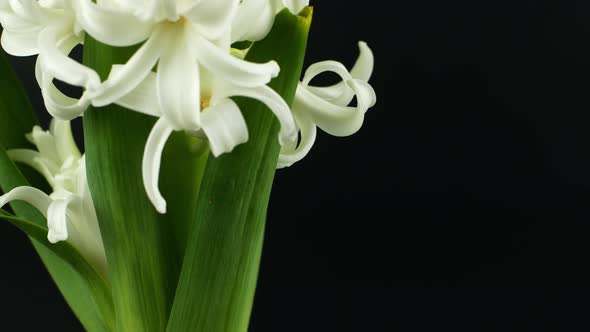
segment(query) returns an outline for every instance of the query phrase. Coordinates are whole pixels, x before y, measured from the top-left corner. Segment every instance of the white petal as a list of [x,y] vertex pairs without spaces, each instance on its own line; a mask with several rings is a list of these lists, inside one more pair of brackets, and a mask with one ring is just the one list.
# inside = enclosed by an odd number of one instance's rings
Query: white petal
[[59,172],[60,166],[56,164],[52,161],[42,157],[40,153],[37,151],[26,149],[13,149],[7,151],[7,154],[12,161],[16,162],[23,163],[31,167],[43,175],[52,188],[55,185],[54,180],[54,175]]
[[75,45],[79,43],[80,39],[69,32],[53,28],[46,28],[39,34],[39,49],[40,53],[39,60],[41,63],[41,70],[49,75],[69,84],[90,89],[97,87],[100,83],[100,79],[98,75],[95,71],[72,59],[68,55]]
[[282,0],[284,6],[288,8],[290,12],[296,15],[300,13],[303,9],[304,8],[309,5],[309,0]]
[[317,76],[323,73],[327,72],[331,72],[336,74],[341,77],[342,80],[345,81],[352,79],[351,75],[345,67],[344,65],[336,61],[329,60],[311,64],[313,65],[309,66],[304,75],[304,77],[301,83],[306,86],[308,86],[311,80]]
[[311,118],[321,129],[335,136],[346,136],[351,135],[360,129],[364,120],[364,115],[368,108],[375,104],[376,98],[375,93],[371,86],[365,82],[357,80],[351,80],[348,83],[355,93],[357,97],[357,107],[349,107],[337,105],[323,99],[315,95],[301,85],[297,90],[296,97],[293,106],[293,111]]
[[[354,97],[354,92],[346,82],[349,80],[349,77],[367,82],[368,82],[372,74],[374,66],[374,57],[370,48],[363,41],[358,44],[360,52],[359,56],[349,75],[340,75],[343,81],[335,85],[328,87],[316,87],[308,86],[308,89],[317,95],[338,105],[345,106],[349,104]],[[327,71],[331,71],[331,68],[324,68],[324,71],[316,72],[314,73],[306,71],[306,79],[304,84],[307,85],[315,76]]]
[[40,190],[32,187],[22,186],[13,189],[6,194],[0,197],[0,208],[12,201],[24,201],[30,204],[42,213],[46,218],[49,206],[52,201],[50,197],[46,194]]
[[159,175],[162,153],[166,142],[171,134],[173,129],[165,118],[160,118],[154,126],[149,136],[145,147],[142,165],[142,171],[144,186],[148,197],[159,213],[164,214],[166,213],[166,202],[160,192],[158,187]]
[[356,61],[351,72],[352,78],[368,82],[370,79],[374,69],[374,56],[372,51],[365,42],[360,41],[358,45],[360,52],[359,56]]
[[357,110],[364,113],[370,108],[376,104],[377,100],[376,94],[374,90],[371,85],[364,81],[355,79],[347,83],[355,92],[358,101]]
[[108,0],[108,2],[115,2],[115,4],[108,4],[111,6],[118,7],[123,6],[125,11],[131,13],[139,19],[143,21],[158,22],[165,21],[169,21],[173,22],[179,19],[179,16],[177,12],[176,7],[178,1],[170,0]]
[[205,135],[208,139],[212,154],[216,157],[224,153],[230,152],[238,145],[248,141],[248,128],[241,112],[238,106],[230,98],[226,98],[203,111],[202,118],[202,129]]
[[310,151],[316,139],[317,133],[317,127],[313,124],[311,120],[305,117],[302,117],[295,115],[296,120],[300,128],[301,136],[299,144],[295,147],[291,149],[282,148],[279,158],[277,168],[281,168],[288,167],[304,158]]
[[269,87],[264,85],[256,88],[245,88],[233,86],[229,86],[224,88],[220,88],[218,92],[220,94],[213,97],[215,99],[233,96],[243,96],[258,100],[266,105],[276,116],[281,126],[279,137],[279,141],[281,145],[297,139],[297,129],[291,112],[289,107],[280,95],[277,94],[274,90]]
[[98,88],[93,91],[89,92],[89,96],[94,106],[99,107],[105,106],[114,103],[119,99],[135,89],[149,74],[157,62],[162,49],[167,47],[166,35],[160,29],[156,29],[153,34],[120,69],[115,72],[111,72],[107,80]]
[[48,131],[44,131],[41,127],[35,126],[30,134],[31,141],[36,145],[37,149],[44,158],[51,159],[54,163],[60,167],[63,161],[59,157],[56,147],[55,140],[54,136],[49,133]]
[[50,133],[54,136],[55,140],[56,148],[58,154],[61,160],[66,160],[70,158],[77,160],[81,158],[81,154],[72,135],[71,126],[69,121],[64,121],[57,119],[53,119],[50,124]]
[[5,4],[4,5],[0,4],[0,21],[4,30],[15,31],[26,31],[37,30],[43,27],[36,22],[21,16],[14,12],[11,7]]
[[186,36],[187,30],[181,28],[177,29],[170,29],[167,34],[169,37],[167,48],[162,49],[157,74],[157,90],[160,109],[162,113],[174,127],[175,129],[198,130],[200,126],[200,91],[199,70],[195,55],[192,49],[186,42]]
[[143,21],[130,14],[120,10],[112,10],[96,4],[89,0],[76,0],[72,1],[78,21],[85,31],[100,42],[113,46],[128,46],[137,44],[147,39],[152,31],[154,26],[153,23]]
[[238,0],[207,0],[203,1],[200,1],[194,6],[183,14],[182,15],[189,19],[196,27],[200,33],[208,39],[213,40],[219,39],[223,34],[229,30],[238,8],[239,2]]
[[4,30],[0,40],[2,48],[8,53],[15,56],[30,56],[35,55],[39,53],[38,44],[38,35],[40,30],[32,31],[14,31]]
[[68,208],[70,204],[74,199],[74,195],[70,195],[64,199],[57,199],[52,202],[49,206],[47,214],[48,235],[47,236],[49,242],[54,244],[58,242],[68,240],[68,228],[67,224],[68,216]]
[[65,7],[65,3],[63,2],[66,0],[39,0],[39,4],[42,5],[40,6],[46,8],[61,9]]
[[[137,87],[127,94],[116,101],[117,104],[131,110],[152,116],[158,117],[161,116],[161,110],[159,106],[159,100],[157,94],[156,73],[150,72],[147,76]],[[114,72],[120,69],[121,65],[116,65],[111,69]]]
[[[310,91],[319,97],[340,106],[347,106],[352,100],[354,96],[354,91],[345,83],[353,79],[351,75],[343,64],[339,62],[330,60],[312,64],[305,72],[301,85],[305,86]],[[335,85],[328,87],[316,87],[310,86],[311,81],[318,76],[328,72],[334,73],[339,76],[342,81]],[[342,100],[342,102],[334,102],[334,100]]]
[[65,17],[45,8],[41,7],[37,0],[9,0],[10,6],[13,11],[19,16],[23,18],[36,23],[41,26],[47,26],[64,19]]
[[63,120],[72,120],[82,115],[87,109],[90,104],[90,102],[84,93],[80,99],[72,98],[64,94],[55,87],[52,77],[42,73],[41,78],[38,82],[41,88],[44,103],[49,113],[56,118]]
[[[270,4],[268,0],[243,0],[240,5],[236,16],[232,24],[232,28],[231,41],[233,42],[246,40],[251,41],[257,41],[263,39],[270,31],[274,23],[275,13],[274,9]],[[255,20],[251,19],[254,17],[256,18]]]
[[68,25],[69,21],[67,15],[60,14],[46,8],[41,7],[37,0],[9,0],[10,7],[14,12],[15,14],[24,20],[35,24],[39,26],[47,26],[54,25],[59,22],[63,25]]
[[254,87],[267,84],[270,80],[278,75],[280,69],[277,63],[272,61],[263,64],[259,64],[245,61],[234,57],[230,54],[229,50],[225,51],[204,38],[197,38],[196,47],[199,63],[201,64],[214,74],[233,84],[246,87]]

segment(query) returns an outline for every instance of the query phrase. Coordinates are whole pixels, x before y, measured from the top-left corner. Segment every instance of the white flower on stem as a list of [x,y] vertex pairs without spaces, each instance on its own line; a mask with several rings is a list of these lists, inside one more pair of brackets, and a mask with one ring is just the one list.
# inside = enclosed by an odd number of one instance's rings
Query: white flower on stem
[[[173,131],[182,131],[207,138],[212,151],[215,156],[232,151],[234,147],[248,140],[248,129],[238,106],[228,97],[243,96],[263,101],[275,113],[282,125],[279,139],[281,144],[296,139],[296,127],[288,106],[279,95],[266,85],[274,77],[278,76],[279,68],[275,61],[262,64],[248,62],[231,55],[231,26],[238,10],[239,0],[210,0],[193,2],[177,1],[152,1],[147,3],[130,1],[101,1],[94,3],[89,0],[79,0],[74,6],[80,23],[88,34],[103,43],[113,46],[127,46],[144,42],[126,64],[113,66],[108,78],[100,87],[90,92],[93,105],[98,107],[115,103],[135,111],[159,117],[146,143],[143,164],[144,185],[149,198],[160,213],[166,213],[166,201],[159,192],[158,181],[161,155],[166,142]],[[152,71],[157,65],[157,72]]]
[[48,233],[47,237],[50,242],[68,241],[79,251],[81,255],[101,273],[106,277],[107,267],[106,257],[95,210],[87,182],[84,157],[80,153],[73,139],[69,121],[53,120],[49,131],[44,131],[39,127],[34,127],[32,132],[26,137],[37,147],[37,151],[28,149],[16,149],[7,151],[9,156],[13,161],[28,165],[44,176],[54,191],[49,195],[38,189],[26,186],[17,187],[0,197],[0,207],[12,201],[21,200],[29,203],[41,212],[47,218]]
[[[177,127],[165,116],[165,112],[158,103],[157,86],[157,73],[149,73],[148,77],[135,89],[121,99],[119,103],[132,110],[148,110],[150,115],[160,117],[149,135],[145,148],[142,169],[144,184],[148,197],[160,213],[165,213],[166,203],[158,188],[159,171],[161,157],[166,141],[174,130],[185,130],[197,136],[207,138],[212,154],[216,156],[232,151],[234,147],[248,140],[248,129],[240,110],[235,102],[228,97],[240,96],[252,98],[261,101],[275,114],[281,125],[281,130],[279,134],[279,142],[283,144],[288,143],[295,139],[296,127],[288,106],[282,98],[268,86],[264,85],[257,87],[241,87],[212,76],[203,69],[201,73],[210,78],[207,86],[208,95],[201,106],[202,110],[200,127]],[[121,69],[118,65],[113,68],[114,73]],[[187,108],[186,112],[190,113],[195,112]]]
[[74,48],[83,42],[84,34],[77,23],[69,1],[61,0],[2,0],[0,4],[0,22],[4,29],[1,39],[2,47],[10,54],[17,56],[26,56],[39,55],[37,62],[36,76],[41,89],[46,107],[51,114],[60,119],[69,120],[77,117],[84,112],[89,105],[89,101],[86,93],[79,99],[72,98],[62,93],[54,84],[54,79],[90,90],[96,88],[100,83],[100,79],[96,72],[71,59],[69,55]]
[[[372,87],[367,83],[373,73],[374,59],[372,52],[365,42],[359,42],[360,55],[350,73],[341,63],[333,61],[325,61],[314,64],[308,68],[301,83],[298,87],[292,109],[294,117],[300,132],[300,142],[292,142],[283,146],[279,159],[278,168],[287,167],[304,158],[309,152],[315,141],[317,133],[317,127],[334,136],[348,136],[357,132],[362,126],[366,111],[376,103],[376,96]],[[327,72],[332,72],[340,76],[342,82],[329,87],[316,87],[309,84],[317,76]],[[349,106],[356,96],[356,106]]]

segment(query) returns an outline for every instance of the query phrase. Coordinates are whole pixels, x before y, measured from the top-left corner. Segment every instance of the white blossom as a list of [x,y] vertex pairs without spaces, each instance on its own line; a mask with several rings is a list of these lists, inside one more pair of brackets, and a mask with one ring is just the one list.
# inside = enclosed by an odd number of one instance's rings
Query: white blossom
[[[161,153],[170,134],[174,131],[182,131],[207,138],[212,151],[215,156],[232,151],[234,147],[248,140],[248,130],[244,119],[238,107],[229,97],[242,96],[258,99],[270,107],[281,123],[280,143],[295,140],[296,127],[288,106],[278,94],[265,85],[280,72],[278,65],[273,61],[263,64],[251,63],[232,56],[230,44],[231,27],[240,6],[238,0],[228,0],[189,2],[183,1],[150,1],[146,3],[133,1],[102,1],[94,3],[89,0],[79,0],[74,6],[79,23],[87,33],[101,42],[113,46],[127,46],[144,42],[126,64],[114,66],[107,80],[89,93],[93,105],[99,107],[114,103],[159,118],[146,143],[143,165],[144,184],[149,198],[159,212],[166,213],[166,203],[158,188],[158,181]],[[157,72],[152,71],[157,64]]]
[[83,43],[84,33],[78,24],[69,0],[5,0],[0,2],[0,21],[4,30],[1,37],[2,47],[10,54],[17,56],[24,56],[39,55],[37,62],[36,76],[42,92],[46,108],[54,116],[63,120],[69,120],[77,117],[85,111],[90,104],[86,93],[79,99],[71,98],[60,91],[54,84],[54,79],[62,81],[71,85],[83,87],[87,90],[92,90],[100,85],[100,79],[96,72],[71,59],[69,55],[76,46]]
[[15,149],[7,151],[9,156],[13,161],[25,164],[33,168],[43,175],[52,188],[52,193],[48,195],[39,189],[26,186],[17,187],[0,197],[0,207],[12,201],[19,200],[28,202],[42,213],[47,220],[48,232],[48,242],[55,243],[62,241],[68,241],[80,252],[83,257],[101,273],[106,276],[107,266],[106,257],[95,210],[87,182],[84,156],[79,151],[73,139],[69,121],[53,120],[49,131],[44,131],[39,127],[34,127],[32,132],[27,137],[37,148],[37,150],[23,149]]
[[[64,121],[82,115],[90,104],[97,107],[115,104],[158,118],[146,142],[142,168],[144,184],[148,197],[160,213],[166,213],[166,202],[158,188],[159,173],[162,151],[172,131],[182,131],[208,140],[212,152],[216,157],[249,140],[248,129],[238,106],[230,97],[242,96],[260,100],[274,113],[281,125],[279,140],[282,146],[278,167],[287,167],[300,160],[310,151],[317,134],[317,128],[336,136],[350,136],[362,126],[365,112],[376,103],[375,92],[368,83],[373,69],[373,54],[365,43],[359,43],[361,52],[358,61],[350,72],[340,63],[331,60],[317,63],[308,68],[298,88],[293,106],[289,107],[281,97],[266,84],[280,73],[277,63],[273,61],[261,64],[244,61],[247,50],[238,52],[230,47],[236,41],[260,41],[271,31],[276,14],[286,8],[296,15],[309,4],[308,0],[87,0],[0,0],[0,22],[3,26],[2,45],[12,55],[25,56],[39,54],[36,73],[46,106],[51,114]],[[97,72],[68,57],[73,48],[83,42],[85,33],[102,43],[116,47],[137,45],[137,50],[125,64],[113,64],[107,80],[101,81]],[[329,87],[317,87],[310,84],[313,78],[325,72],[334,72],[342,78],[342,83]],[[85,88],[82,97],[78,99],[67,97],[54,86],[54,79]],[[349,106],[356,96],[356,106]]]
[[[306,71],[303,79],[298,86],[292,109],[293,114],[300,132],[300,141],[284,145],[281,151],[278,166],[280,168],[289,166],[305,157],[311,149],[316,138],[317,132],[317,127],[334,136],[348,136],[357,132],[362,126],[366,111],[376,103],[376,96],[374,90],[368,83],[374,69],[374,57],[372,52],[365,42],[359,42],[360,54],[353,68],[350,72],[341,63],[334,61],[324,61],[311,65]],[[327,72],[331,72],[340,76],[342,82],[329,87],[316,87],[309,84],[315,77]],[[349,106],[355,97],[357,106]]]

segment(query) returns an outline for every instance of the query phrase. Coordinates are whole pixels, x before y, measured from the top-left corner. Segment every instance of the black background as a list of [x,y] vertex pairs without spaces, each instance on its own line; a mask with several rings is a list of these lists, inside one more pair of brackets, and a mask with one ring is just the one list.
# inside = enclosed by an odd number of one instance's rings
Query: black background
[[[590,270],[588,265],[590,205],[590,83],[590,53],[585,45],[590,42],[590,6],[587,1],[438,1],[355,1],[317,0],[307,63],[333,58],[351,66],[357,53],[356,40],[366,40],[376,53],[376,71],[371,82],[377,91],[378,103],[368,114],[362,131],[350,138],[335,138],[322,133],[310,155],[297,165],[278,172],[270,206],[265,247],[251,330],[257,331],[590,331]],[[1,224],[3,326],[19,326],[18,331],[81,331],[23,235],[8,226]],[[14,61],[40,105],[32,73],[32,59]]]

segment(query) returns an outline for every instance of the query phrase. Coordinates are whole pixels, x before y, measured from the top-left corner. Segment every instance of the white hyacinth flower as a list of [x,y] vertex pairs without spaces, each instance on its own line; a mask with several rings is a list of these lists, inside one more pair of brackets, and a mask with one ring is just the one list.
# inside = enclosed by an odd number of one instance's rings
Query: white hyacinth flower
[[[194,3],[179,1],[158,2],[105,1],[94,3],[89,0],[79,0],[74,5],[79,22],[86,32],[101,42],[114,46],[126,46],[145,41],[125,65],[114,65],[107,80],[97,89],[90,92],[93,105],[98,107],[115,103],[135,111],[159,117],[146,143],[143,165],[144,184],[149,198],[160,213],[166,213],[166,201],[159,192],[158,182],[161,154],[167,140],[173,131],[181,131],[207,138],[212,152],[215,156],[232,151],[234,147],[248,140],[248,130],[244,119],[238,107],[229,97],[242,96],[257,99],[269,106],[281,123],[279,138],[281,144],[292,141],[297,137],[295,123],[288,106],[277,93],[266,85],[280,70],[274,60],[264,64],[251,63],[235,57],[231,53],[231,28],[240,4],[237,0],[202,1]],[[151,71],[157,64],[157,72]]]
[[44,131],[39,127],[34,127],[32,132],[26,137],[36,146],[38,151],[27,149],[16,149],[8,151],[8,155],[13,161],[25,164],[33,168],[43,175],[51,186],[53,192],[49,195],[38,189],[26,186],[17,187],[0,197],[0,207],[12,201],[21,200],[29,203],[41,212],[47,218],[48,233],[47,237],[50,243],[56,243],[62,241],[68,241],[79,251],[81,255],[101,273],[106,277],[107,267],[106,256],[100,232],[96,213],[87,182],[84,156],[82,156],[73,139],[69,121],[53,120],[49,131]]
[[[374,69],[374,58],[372,52],[365,42],[359,42],[360,54],[353,68],[350,72],[341,63],[334,61],[324,61],[311,65],[306,71],[303,79],[298,87],[292,109],[293,114],[300,132],[300,141],[283,145],[279,159],[278,168],[288,167],[305,157],[309,152],[316,138],[317,132],[317,127],[334,136],[348,136],[357,132],[362,126],[366,111],[376,103],[376,95],[373,89],[368,83]],[[309,85],[315,77],[327,72],[332,72],[340,76],[342,82],[329,87],[317,87]],[[349,106],[355,97],[357,106]]]
[[5,0],[0,2],[0,22],[4,29],[1,39],[2,47],[10,54],[17,56],[24,56],[39,55],[37,62],[36,76],[41,89],[46,107],[53,116],[65,120],[76,118],[86,110],[90,103],[85,93],[80,99],[71,98],[56,88],[53,81],[55,79],[90,90],[96,88],[100,83],[100,79],[96,72],[71,59],[69,55],[75,46],[83,43],[84,34],[77,23],[75,16],[69,1],[51,0]]
[[[215,156],[232,151],[234,147],[248,140],[248,129],[239,108],[229,97],[243,96],[260,100],[276,115],[281,125],[279,140],[282,146],[278,167],[287,167],[300,160],[309,152],[316,138],[317,127],[337,137],[354,134],[362,126],[365,112],[376,103],[375,92],[367,82],[373,70],[373,54],[365,43],[360,43],[360,56],[350,73],[341,63],[333,61],[321,62],[310,66],[298,88],[291,110],[280,96],[266,85],[280,71],[274,60],[260,65],[242,60],[247,51],[232,53],[231,44],[242,40],[256,41],[265,37],[272,27],[276,14],[287,7],[293,13],[298,13],[309,4],[309,0],[203,0],[199,1],[79,0],[0,0],[0,21],[5,29],[2,38],[2,46],[14,55],[31,55],[39,53],[37,75],[48,111],[58,118],[68,120],[81,115],[90,104],[99,107],[114,103],[135,111],[159,118],[146,141],[142,171],[147,195],[160,213],[166,213],[166,202],[158,188],[161,155],[167,140],[173,131],[182,131],[208,139],[211,150]],[[106,45],[123,46],[141,45],[126,64],[113,66],[107,80],[101,83],[96,72],[69,58],[71,50],[83,41],[84,32]],[[53,84],[54,78],[86,89],[80,100],[63,95]],[[334,72],[342,78],[342,82],[331,87],[317,87],[310,85],[313,78],[325,72]],[[356,96],[357,106],[348,106]]]

